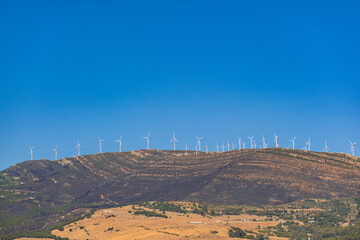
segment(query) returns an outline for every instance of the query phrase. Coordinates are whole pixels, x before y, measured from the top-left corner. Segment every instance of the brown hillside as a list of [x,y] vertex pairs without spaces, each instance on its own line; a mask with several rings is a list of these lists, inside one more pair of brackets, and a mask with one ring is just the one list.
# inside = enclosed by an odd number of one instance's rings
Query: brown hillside
[[[67,158],[57,161],[40,160],[24,162],[13,166],[0,173],[12,179],[20,178],[12,188],[17,190],[9,190],[3,185],[3,191],[16,191],[16,201],[5,202],[6,210],[11,209],[11,213],[21,214],[29,210],[35,204],[43,208],[47,207],[68,206],[60,212],[56,212],[57,216],[68,214],[78,207],[100,206],[105,204],[109,206],[125,205],[140,201],[200,201],[206,203],[237,204],[277,204],[286,203],[305,198],[329,198],[353,196],[357,196],[360,190],[360,159],[346,154],[322,153],[284,149],[251,150],[236,150],[223,153],[201,153],[197,155],[193,152],[185,155],[184,151],[142,150],[119,153],[106,153]],[[43,217],[44,221],[51,223],[48,217]],[[4,203],[4,199],[0,199],[0,203]],[[44,225],[40,220],[39,225]]]

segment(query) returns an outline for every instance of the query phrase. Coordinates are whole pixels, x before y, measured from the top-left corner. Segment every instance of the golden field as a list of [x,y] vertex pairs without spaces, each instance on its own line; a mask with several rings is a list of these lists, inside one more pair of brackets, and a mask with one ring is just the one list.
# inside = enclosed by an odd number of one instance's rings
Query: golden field
[[[133,214],[136,209],[142,209],[150,211],[155,211],[150,209],[136,205],[129,205],[122,207],[98,210],[92,216],[65,226],[63,231],[57,230],[52,231],[53,235],[71,239],[90,239],[95,240],[106,239],[110,240],[121,239],[160,239],[229,239],[228,231],[230,226],[239,227],[244,230],[256,232],[269,226],[275,226],[281,222],[280,220],[266,221],[264,217],[253,216],[245,214],[240,215],[204,216],[199,214],[189,213],[184,214],[180,213],[166,211],[165,213],[168,218],[154,217],[147,217],[143,215],[135,215]],[[183,203],[181,205],[189,206],[193,203]],[[157,213],[164,213],[156,210]],[[282,239],[274,237],[272,239]]]

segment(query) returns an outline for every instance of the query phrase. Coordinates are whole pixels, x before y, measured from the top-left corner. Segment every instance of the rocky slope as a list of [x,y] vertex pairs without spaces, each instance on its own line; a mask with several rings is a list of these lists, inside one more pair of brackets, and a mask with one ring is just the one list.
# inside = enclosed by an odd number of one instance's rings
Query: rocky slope
[[[16,227],[6,226],[1,226],[1,216],[7,216],[11,215],[23,216],[37,206],[43,209],[51,209],[50,213],[43,213],[43,219],[47,221],[39,220],[39,226],[33,227],[31,223],[27,223],[28,230],[37,229],[45,224],[51,225],[58,221],[60,216],[65,220],[68,215],[73,216],[74,210],[105,205],[112,206],[128,204],[140,201],[159,200],[167,201],[174,200],[201,201],[205,203],[238,204],[281,204],[305,198],[328,198],[356,196],[360,193],[360,159],[347,154],[310,152],[306,151],[273,148],[261,150],[235,150],[223,153],[196,154],[190,151],[188,155],[181,151],[147,150],[119,153],[106,153],[68,158],[57,161],[39,160],[20,163],[0,172],[1,183],[0,214],[0,232],[10,233],[18,231]],[[49,221],[50,214],[54,222]]]

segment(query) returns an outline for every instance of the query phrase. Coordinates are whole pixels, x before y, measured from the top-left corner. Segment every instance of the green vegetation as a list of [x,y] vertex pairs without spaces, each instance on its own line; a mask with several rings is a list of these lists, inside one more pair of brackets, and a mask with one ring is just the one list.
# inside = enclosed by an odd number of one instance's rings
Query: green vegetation
[[[58,240],[65,240],[69,238],[61,238],[51,234],[51,231],[58,229],[59,231],[63,231],[64,229],[63,225],[64,226],[77,221],[81,220],[85,218],[89,218],[96,211],[92,210],[82,216],[80,216],[76,217],[68,221],[62,223],[56,226],[51,227],[40,231],[35,231],[24,233],[20,233],[12,234],[4,236],[0,236],[0,239],[13,239],[23,237],[43,238],[52,238]],[[23,217],[18,217],[20,218],[20,222],[22,218],[23,220]],[[1,214],[0,216],[3,217]]]
[[154,211],[140,210],[138,210],[133,213],[136,215],[145,215],[147,217],[157,217],[168,218],[168,216],[163,214],[157,213]]
[[243,230],[237,227],[231,227],[231,229],[229,229],[229,237],[235,238],[239,238],[244,237],[247,235]]
[[188,213],[188,211],[183,209],[181,205],[167,202],[160,202],[157,201],[153,202],[141,202],[137,204],[140,206],[141,206],[152,209],[157,209],[161,211],[165,211],[183,213]]

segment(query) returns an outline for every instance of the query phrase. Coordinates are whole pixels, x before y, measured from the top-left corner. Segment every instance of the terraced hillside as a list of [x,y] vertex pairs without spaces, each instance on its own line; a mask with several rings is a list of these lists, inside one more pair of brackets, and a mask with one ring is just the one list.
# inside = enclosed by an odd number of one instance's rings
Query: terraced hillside
[[360,159],[347,154],[310,152],[306,151],[274,148],[259,150],[236,150],[223,153],[196,154],[192,151],[187,155],[182,151],[144,150],[120,153],[106,153],[68,158],[57,161],[40,160],[23,162],[0,172],[1,185],[0,194],[0,235],[15,233],[20,231],[43,230],[82,215],[92,208],[123,205],[141,201],[199,201],[207,203],[259,205],[260,204],[282,204],[306,198],[331,198],[357,196],[360,191]]

